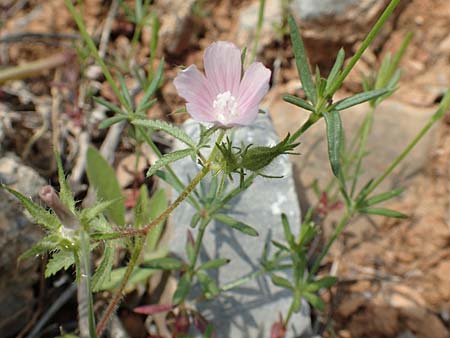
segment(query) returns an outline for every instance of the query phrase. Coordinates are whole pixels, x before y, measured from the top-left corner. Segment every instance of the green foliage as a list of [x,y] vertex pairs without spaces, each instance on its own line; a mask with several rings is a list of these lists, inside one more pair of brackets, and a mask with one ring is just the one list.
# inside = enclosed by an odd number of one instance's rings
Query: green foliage
[[166,154],[157,160],[150,168],[147,173],[148,178],[149,177],[153,175],[160,169],[172,163],[188,156],[195,156],[195,151],[189,148],[185,149],[184,149],[171,152]]
[[326,123],[326,127],[328,146],[328,152],[330,163],[333,173],[337,177],[339,177],[340,169],[340,157],[341,143],[343,136],[343,131],[342,124],[339,111],[335,110],[329,112],[324,112],[323,115],[325,119]]
[[234,229],[239,231],[245,234],[250,236],[255,237],[259,236],[258,232],[255,229],[248,225],[242,222],[238,221],[231,217],[224,214],[214,214],[213,217],[219,221],[228,225]]
[[47,278],[55,274],[62,269],[66,270],[75,263],[74,251],[64,250],[59,250],[54,252],[53,252],[46,266],[45,273],[45,277]]
[[86,170],[90,185],[96,190],[98,201],[114,201],[106,210],[106,215],[115,223],[120,226],[125,225],[125,207],[123,203],[123,198],[120,187],[116,178],[114,169],[109,164],[96,149],[89,147],[87,154],[87,165]]
[[153,129],[154,130],[162,130],[167,133],[176,138],[187,145],[192,149],[196,149],[195,143],[183,130],[173,125],[166,122],[159,120],[137,119],[132,122],[135,125]]

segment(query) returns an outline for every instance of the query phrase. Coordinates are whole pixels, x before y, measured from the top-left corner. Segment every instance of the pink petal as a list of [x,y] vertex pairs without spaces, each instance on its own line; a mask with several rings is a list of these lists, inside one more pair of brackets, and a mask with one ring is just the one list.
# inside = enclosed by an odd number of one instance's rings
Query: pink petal
[[187,68],[179,72],[174,81],[174,84],[179,95],[184,98],[187,102],[186,106],[189,113],[195,120],[209,122],[212,118],[210,115],[213,109],[212,104],[214,100],[210,92],[207,81],[204,76],[200,72],[195,65],[192,65]]
[[238,105],[239,115],[233,122],[237,124],[244,125],[251,123],[256,118],[258,111],[258,106],[263,97],[267,94],[269,88],[269,84],[271,73],[271,71],[260,62],[251,64],[245,73],[239,88]]
[[233,96],[237,97],[239,90],[239,85],[241,77],[241,52],[235,45],[229,42],[220,41],[212,44],[206,49],[204,56],[204,66],[207,80],[212,90],[214,97],[218,94],[228,91],[230,91]]

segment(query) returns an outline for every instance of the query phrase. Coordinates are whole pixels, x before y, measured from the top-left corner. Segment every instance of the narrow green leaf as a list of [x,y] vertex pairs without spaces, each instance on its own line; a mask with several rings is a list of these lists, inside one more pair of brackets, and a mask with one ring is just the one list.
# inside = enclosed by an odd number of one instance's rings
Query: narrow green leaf
[[291,249],[294,249],[295,245],[295,240],[290,228],[290,225],[287,217],[286,214],[282,213],[281,216],[282,224],[285,238],[289,245]]
[[123,97],[127,103],[128,105],[128,107],[132,108],[133,106],[133,102],[132,102],[130,94],[126,85],[125,80],[121,74],[119,72],[118,76],[117,76],[119,81]]
[[102,121],[99,125],[99,129],[104,129],[108,128],[114,124],[115,124],[124,120],[126,120],[129,118],[125,115],[115,115],[117,116],[110,117]]
[[67,206],[70,211],[75,212],[75,201],[69,186],[66,178],[64,172],[60,155],[56,153],[55,156],[57,164],[58,175],[58,179],[60,187],[59,197],[60,197],[62,203],[66,206]]
[[403,188],[398,188],[387,192],[376,195],[370,198],[365,201],[364,205],[369,206],[371,206],[385,201],[395,197],[401,194],[405,189]]
[[[164,189],[160,189],[155,192],[149,202],[150,218],[147,222],[149,222],[157,218],[167,207],[169,202],[168,201],[166,193]],[[146,253],[150,253],[154,251],[159,241],[164,228],[164,221],[159,223],[151,229],[147,236]]]
[[19,261],[34,257],[55,249],[55,244],[58,240],[58,236],[53,234],[52,234],[45,237],[38,242],[32,247],[20,255],[18,259]]
[[16,197],[22,205],[30,214],[37,223],[50,230],[54,230],[58,229],[61,225],[59,220],[56,215],[46,210],[42,207],[35,203],[29,198],[21,194],[21,193],[10,188],[5,185],[1,184],[0,186]]
[[202,264],[198,269],[200,270],[215,269],[227,264],[230,262],[230,259],[222,258],[217,258],[219,259],[214,259]]
[[303,294],[304,298],[315,308],[321,311],[323,311],[325,306],[324,303],[320,297],[312,293],[307,292]]
[[328,76],[325,89],[325,94],[326,92],[327,96],[334,94],[335,93],[329,93],[329,89],[333,86],[342,68],[345,58],[345,52],[343,48],[341,48],[338,53],[334,64]]
[[311,104],[304,100],[295,96],[291,95],[285,95],[284,97],[283,95],[283,100],[287,102],[292,104],[309,111],[314,112],[314,108]]
[[183,268],[184,266],[183,262],[178,259],[170,257],[161,257],[163,258],[158,258],[147,261],[145,263],[141,264],[141,268],[142,267],[161,270],[179,270]]
[[150,168],[147,173],[147,177],[152,176],[155,172],[169,164],[191,155],[195,154],[193,150],[188,148],[188,149],[179,150],[166,154],[157,160]]
[[409,217],[405,214],[401,213],[400,212],[384,208],[366,208],[358,210],[362,213],[367,214],[378,215],[395,218],[407,218]]
[[100,290],[102,285],[103,285],[111,279],[111,271],[113,266],[114,260],[114,254],[115,250],[114,245],[112,241],[105,241],[105,247],[102,259],[93,276],[91,282],[92,290],[95,292]]
[[283,244],[277,241],[273,240],[271,241],[274,246],[283,251],[290,252],[290,248]]
[[143,107],[145,107],[145,106],[152,96],[156,91],[160,83],[162,77],[164,65],[164,59],[161,59],[160,63],[150,85],[146,89],[144,93],[144,95],[139,105],[136,110],[137,114],[144,111]]
[[358,203],[359,203],[365,199],[367,195],[370,191],[372,184],[374,181],[374,179],[370,179],[363,187],[359,193],[357,194],[357,198],[354,200]]
[[197,226],[201,219],[201,215],[199,213],[195,213],[192,218],[190,223],[190,227],[193,228],[195,228]]
[[173,125],[163,121],[159,120],[137,119],[132,122],[135,126],[136,125],[157,130],[162,130],[167,133],[176,138],[190,147],[195,149],[195,142],[181,129]]
[[90,234],[90,238],[94,240],[103,240],[107,241],[108,240],[117,239],[123,237],[123,233],[121,232],[95,232],[97,233]]
[[135,205],[133,210],[134,214],[134,228],[138,229],[141,228],[151,220],[151,215],[150,217],[151,209],[149,203],[150,199],[147,187],[144,183],[140,188],[138,197]]
[[339,111],[332,111],[330,112],[324,112],[323,115],[325,119],[326,123],[327,134],[328,148],[328,152],[330,163],[333,173],[337,177],[339,177],[340,167],[339,155],[340,153],[340,146],[343,134],[342,125]]
[[271,274],[271,279],[273,284],[280,287],[288,289],[293,290],[294,288],[290,281],[283,277],[279,276],[275,274]]
[[433,121],[437,121],[439,119],[443,117],[450,107],[450,89],[448,89],[445,94],[441,101],[439,106],[435,113],[433,114],[432,119]]
[[360,104],[364,102],[373,100],[388,93],[391,89],[384,89],[376,90],[372,90],[367,92],[363,92],[339,101],[334,105],[334,109],[340,111],[351,107]]
[[117,202],[118,201],[113,200],[112,201],[108,201],[98,202],[91,207],[84,209],[81,213],[81,217],[84,218],[89,221],[96,217],[106,210],[110,208],[113,204]]
[[95,148],[89,147],[87,153],[87,166],[86,170],[89,182],[94,189],[95,187],[97,194],[98,201],[115,201],[106,211],[106,215],[115,223],[120,226],[125,225],[125,207],[123,202],[123,198],[119,184],[115,175],[115,171]]
[[104,106],[109,109],[109,110],[114,112],[119,115],[124,115],[124,111],[121,108],[106,100],[101,97],[93,97],[93,100],[98,103]]
[[189,273],[184,273],[182,277],[180,279],[176,290],[173,296],[172,303],[176,305],[180,304],[187,296],[190,290],[191,286],[191,277]]
[[65,250],[63,251],[57,251],[53,253],[46,266],[45,273],[45,277],[47,278],[55,274],[59,271],[63,269],[66,270],[75,262],[74,256],[74,252]]
[[288,15],[288,21],[290,32],[291,40],[293,47],[298,73],[304,90],[307,97],[314,105],[317,101],[316,94],[316,90],[313,83],[303,42],[296,23],[294,18],[292,15]]
[[329,276],[330,277],[325,277],[311,283],[306,287],[306,290],[310,292],[314,292],[319,290],[322,289],[327,289],[334,285],[337,281],[337,279],[338,278]]
[[206,272],[202,271],[198,271],[197,273],[197,277],[199,281],[206,299],[210,299],[217,295],[220,291],[216,283]]
[[246,224],[236,220],[231,217],[228,216],[223,214],[214,214],[213,217],[214,218],[218,220],[247,235],[255,237],[259,236],[259,233],[252,227]]

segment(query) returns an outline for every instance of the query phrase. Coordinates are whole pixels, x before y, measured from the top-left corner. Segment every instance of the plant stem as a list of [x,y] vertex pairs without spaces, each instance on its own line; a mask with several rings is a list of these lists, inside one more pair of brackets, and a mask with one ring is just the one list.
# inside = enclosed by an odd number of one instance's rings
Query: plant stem
[[332,95],[339,89],[345,79],[353,68],[364,52],[371,43],[378,33],[381,28],[397,6],[400,0],[392,0],[373,27],[357,51],[353,56],[337,80],[331,88],[327,94]]
[[119,287],[104,313],[98,325],[96,330],[96,334],[100,337],[106,327],[109,319],[112,314],[117,306],[128,281],[134,269],[143,247],[146,237],[136,237],[136,243],[135,248],[128,264],[123,278]]
[[256,57],[258,44],[264,20],[265,2],[267,1],[263,0],[260,0],[257,25],[255,35],[254,42],[250,59],[250,63],[254,61]]

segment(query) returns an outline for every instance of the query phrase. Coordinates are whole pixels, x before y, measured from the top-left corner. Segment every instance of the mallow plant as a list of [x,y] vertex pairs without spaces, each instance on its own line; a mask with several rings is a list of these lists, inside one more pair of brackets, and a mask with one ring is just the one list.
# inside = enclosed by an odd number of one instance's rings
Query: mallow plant
[[[148,170],[147,176],[155,176],[169,184],[178,194],[170,204],[163,190],[158,191],[150,198],[145,184],[139,189],[131,221],[126,222],[123,198],[112,168],[93,147],[88,152],[87,175],[91,186],[97,190],[97,202],[86,208],[80,208],[71,191],[64,172],[60,155],[56,154],[60,192],[49,186],[43,187],[40,196],[46,208],[7,186],[1,186],[18,198],[31,215],[46,231],[45,237],[22,256],[22,260],[49,252],[45,275],[49,276],[74,265],[75,281],[79,286],[78,300],[88,310],[79,312],[80,337],[98,337],[102,336],[128,285],[147,279],[157,270],[177,271],[178,283],[170,304],[150,304],[135,310],[140,313],[172,312],[176,318],[172,336],[186,336],[193,325],[206,337],[214,337],[214,323],[208,323],[203,316],[185,305],[194,283],[200,285],[204,299],[211,299],[262,275],[268,275],[274,284],[290,291],[292,296],[289,311],[279,317],[274,314],[271,337],[285,337],[292,315],[301,310],[303,299],[320,312],[325,306],[318,292],[334,285],[338,278],[319,271],[323,260],[336,240],[355,215],[373,214],[391,217],[407,217],[403,213],[377,206],[401,193],[401,188],[385,192],[374,192],[380,184],[450,107],[450,91],[446,92],[437,110],[420,132],[379,177],[367,182],[359,182],[372,124],[378,104],[395,91],[400,79],[399,62],[410,39],[408,35],[395,55],[386,57],[379,70],[363,79],[364,91],[335,102],[334,95],[400,1],[392,0],[355,53],[345,64],[345,52],[340,50],[326,79],[318,67],[311,73],[300,33],[293,17],[289,15],[287,20],[299,78],[305,95],[301,97],[286,95],[283,99],[309,113],[305,123],[296,127],[292,134],[283,135],[279,143],[269,146],[233,142],[231,130],[253,124],[259,112],[259,104],[270,88],[271,71],[260,62],[253,62],[244,70],[246,53],[230,42],[218,41],[206,48],[203,60],[204,74],[193,65],[179,71],[173,82],[179,95],[186,100],[186,111],[198,124],[200,136],[196,141],[176,125],[146,118],[146,111],[156,103],[155,95],[163,81],[164,59],[155,70],[151,67],[131,74],[147,73],[147,78],[137,77],[143,98],[136,104],[120,72],[113,74],[100,55],[94,42],[87,32],[82,18],[69,0],[65,0],[92,58],[97,62],[116,97],[118,104],[99,97],[93,99],[115,114],[101,122],[100,128],[108,128],[117,123],[126,123],[138,146],[146,142],[159,158]],[[282,214],[278,226],[284,229],[284,240],[261,243],[261,269],[228,284],[219,286],[210,272],[230,263],[226,256],[199,264],[198,258],[204,235],[212,220],[217,220],[246,236],[258,236],[257,229],[228,215],[226,211],[233,199],[250,187],[258,176],[277,179],[266,174],[266,169],[277,157],[298,152],[302,138],[308,137],[307,130],[323,117],[325,121],[331,181],[316,187],[320,197],[318,204],[309,209],[301,224],[290,224],[286,216]],[[185,246],[187,261],[170,256],[158,243],[165,221],[181,203],[190,203],[196,211],[189,225],[174,223],[176,231],[189,231]],[[341,115],[346,109],[368,101],[370,108],[356,136],[345,144]],[[310,250],[321,226],[316,222],[337,206],[343,209],[343,215],[330,237],[320,250]],[[162,154],[151,137],[156,130],[167,133],[181,142],[185,148]],[[172,162],[188,157],[198,166],[197,174],[185,184],[171,167]],[[101,290],[112,290],[110,304],[99,314],[94,311],[94,294]],[[115,257],[119,250],[129,252],[127,267],[114,267]],[[147,7],[137,0],[137,15],[145,25]],[[93,263],[94,253],[102,257],[96,267]],[[301,228],[296,237],[293,226]],[[154,47],[150,59],[154,61]]]

